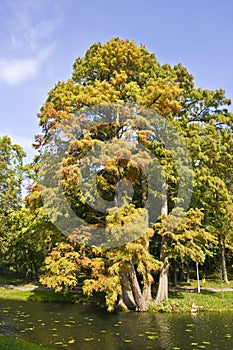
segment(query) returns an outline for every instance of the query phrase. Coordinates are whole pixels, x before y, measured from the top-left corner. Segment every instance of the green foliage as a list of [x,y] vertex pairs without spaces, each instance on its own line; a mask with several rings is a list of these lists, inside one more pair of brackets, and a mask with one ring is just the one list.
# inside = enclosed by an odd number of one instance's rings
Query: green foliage
[[3,268],[8,242],[9,242],[8,232],[10,224],[9,225],[10,216],[13,211],[18,209],[22,205],[21,198],[21,194],[24,169],[23,164],[23,159],[26,155],[20,146],[12,143],[10,138],[8,136],[4,136],[0,138],[0,256],[1,260],[0,264]]
[[73,288],[78,284],[77,276],[80,270],[80,253],[76,252],[71,244],[65,243],[61,243],[52,250],[51,254],[47,256],[45,260],[44,275],[40,278],[40,282],[45,285],[51,288],[54,288],[56,292],[67,292],[69,288]]
[[181,115],[182,130],[186,135],[187,144],[192,157],[194,173],[194,188],[192,202],[192,206],[203,209],[204,217],[204,225],[207,231],[213,235],[218,242],[216,245],[221,251],[222,257],[221,264],[226,276],[227,273],[225,267],[225,248],[232,250],[232,183],[232,171],[233,159],[232,154],[233,142],[232,125],[233,115],[228,111],[227,106],[231,104],[230,100],[226,98],[223,90],[212,91],[199,89],[192,89],[184,100]]
[[166,249],[166,253],[167,259],[179,259],[184,262],[188,258],[199,263],[203,263],[205,259],[206,255],[212,255],[211,248],[215,246],[217,242],[215,238],[212,234],[205,230],[202,223],[204,216],[203,212],[200,210],[191,208],[185,215],[181,221],[180,218],[183,214],[177,210],[176,216],[173,212],[172,218],[170,215],[165,217],[161,217],[159,221],[154,225],[155,233],[163,236],[166,235],[169,240],[169,244]]
[[7,214],[16,208],[21,204],[21,186],[23,178],[23,159],[26,155],[20,146],[15,144],[12,144],[11,140],[8,136],[4,136],[0,138],[0,215]]
[[31,209],[23,206],[22,208],[11,213],[9,220],[9,224],[7,249],[5,255],[5,263],[9,269],[20,273],[24,273],[25,277],[29,279],[37,279],[39,275],[41,267],[44,261],[45,257],[55,244],[57,242],[63,238],[60,233],[49,220],[45,214],[43,208],[40,208],[34,211]]
[[144,46],[137,47],[135,43],[131,41],[115,38],[102,45],[101,43],[93,44],[83,58],[77,58],[74,64],[73,78],[75,82],[86,84],[93,84],[95,80],[111,82],[117,91],[121,81],[119,77],[121,75],[125,76],[124,81],[128,83],[132,82],[136,82],[140,85],[144,85],[148,78],[152,77],[154,78],[159,70],[159,66],[153,54],[149,53]]

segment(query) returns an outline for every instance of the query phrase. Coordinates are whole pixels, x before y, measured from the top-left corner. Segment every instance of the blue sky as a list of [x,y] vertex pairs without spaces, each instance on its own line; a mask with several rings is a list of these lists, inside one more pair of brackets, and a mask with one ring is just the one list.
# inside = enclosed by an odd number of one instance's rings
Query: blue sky
[[48,92],[59,80],[66,80],[71,77],[72,65],[76,57],[82,56],[92,43],[100,41],[104,42],[116,36],[126,39],[134,40],[138,44],[144,44],[150,51],[154,52],[159,62],[173,65],[181,62],[194,75],[196,86],[208,89],[224,88],[226,95],[233,100],[233,0],[143,0],[124,0],[112,1],[100,0],[96,1],[62,0],[0,0],[0,118],[1,124],[0,135],[10,135],[14,141],[22,145],[31,159],[32,155],[31,145],[35,134],[39,133],[38,120],[36,116],[45,100]]

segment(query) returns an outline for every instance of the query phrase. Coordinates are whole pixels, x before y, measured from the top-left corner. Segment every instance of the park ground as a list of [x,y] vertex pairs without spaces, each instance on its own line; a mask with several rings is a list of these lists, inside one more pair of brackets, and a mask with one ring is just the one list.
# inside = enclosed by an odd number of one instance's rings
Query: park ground
[[[150,311],[155,312],[190,312],[194,303],[198,311],[213,311],[218,312],[229,311],[233,311],[233,280],[230,280],[229,284],[224,284],[220,279],[207,279],[201,283],[201,292],[197,294],[197,282],[191,279],[189,283],[183,282],[179,283],[175,288],[171,286],[169,294],[169,300],[159,305],[150,307]],[[94,297],[87,297],[83,295],[80,288],[78,288],[70,293],[65,294],[60,293],[56,293],[52,290],[36,284],[25,284],[21,278],[9,276],[0,276],[0,299],[19,300],[28,300],[46,302],[68,302],[89,304],[93,304],[104,307],[104,299],[103,294],[95,294]]]

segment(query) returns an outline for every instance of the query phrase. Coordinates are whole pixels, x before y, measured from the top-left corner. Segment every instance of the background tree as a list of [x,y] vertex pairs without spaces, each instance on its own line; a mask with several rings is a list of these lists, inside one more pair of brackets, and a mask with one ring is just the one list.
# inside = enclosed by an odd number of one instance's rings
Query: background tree
[[10,138],[8,136],[4,136],[0,138],[0,207],[1,213],[8,213],[19,207],[21,203],[21,198],[23,175],[23,159],[26,155],[22,148],[18,145],[12,143]]
[[9,218],[12,212],[18,209],[22,204],[21,200],[23,175],[24,170],[23,163],[23,159],[26,155],[22,148],[18,145],[12,143],[11,139],[7,136],[0,137],[0,265],[3,269],[3,264],[5,260],[5,253],[9,239],[8,233],[10,224],[9,223]]
[[187,96],[180,114],[183,132],[185,132],[188,145],[193,162],[193,167],[195,176],[194,191],[192,205],[204,209],[205,216],[204,221],[206,229],[214,234],[218,240],[218,244],[220,252],[222,276],[225,283],[228,283],[225,258],[225,249],[232,249],[232,234],[231,230],[232,224],[232,167],[233,163],[232,152],[233,143],[232,132],[232,127],[233,115],[228,111],[227,106],[232,102],[225,97],[223,89],[213,91],[198,89],[192,89]]
[[9,239],[5,256],[5,262],[9,270],[16,272],[24,276],[26,281],[38,280],[45,258],[52,250],[55,245],[64,240],[63,236],[51,222],[45,213],[43,207],[38,208],[33,210],[31,207],[23,207],[11,213],[9,220],[9,224],[8,235]]
[[[177,212],[171,219],[169,216],[162,216],[158,222],[154,226],[155,232],[163,237],[166,236],[166,240],[163,244],[167,243],[160,252],[165,255],[160,257],[169,267],[171,260],[180,261],[183,263],[191,260],[197,263],[203,264],[207,255],[212,256],[212,248],[215,246],[216,242],[215,236],[211,233],[205,230],[203,226],[203,220],[204,216],[203,212],[198,209],[190,208],[181,221],[179,219],[180,213],[178,209]],[[167,287],[168,281],[165,281],[167,285],[159,284],[159,288],[155,302],[158,303],[168,299],[168,291]],[[163,282],[165,280],[164,276]]]

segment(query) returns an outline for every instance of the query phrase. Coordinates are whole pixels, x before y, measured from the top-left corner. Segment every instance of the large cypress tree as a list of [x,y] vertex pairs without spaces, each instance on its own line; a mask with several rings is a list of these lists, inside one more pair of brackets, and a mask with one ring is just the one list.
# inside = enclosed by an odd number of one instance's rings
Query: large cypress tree
[[[64,222],[70,237],[77,239],[83,238],[82,244],[92,245],[98,242],[98,229],[104,226],[106,234],[110,233],[115,240],[114,244],[103,247],[99,244],[92,248],[92,253],[82,258],[84,265],[90,267],[92,276],[84,282],[84,293],[91,294],[94,290],[105,291],[108,308],[112,310],[117,301],[142,311],[147,310],[147,303],[151,298],[152,271],[160,270],[159,286],[156,301],[158,303],[168,298],[168,279],[170,260],[178,255],[202,262],[209,251],[206,247],[214,240],[213,230],[205,231],[202,226],[204,197],[197,195],[205,172],[210,170],[215,159],[210,151],[214,140],[220,140],[226,132],[230,146],[232,141],[231,116],[225,107],[230,101],[225,98],[223,91],[212,92],[195,88],[192,77],[181,64],[172,68],[168,65],[161,66],[156,59],[144,46],[138,46],[132,41],[115,38],[104,44],[93,44],[83,57],[77,58],[74,64],[72,78],[65,82],[60,82],[49,92],[48,97],[39,114],[43,134],[37,137],[37,146],[41,151],[42,169],[50,173],[49,182],[47,176],[45,199],[55,222]],[[187,188],[183,198],[179,198],[179,188],[184,179],[190,179],[191,173],[189,164],[178,164],[173,151],[181,155],[185,144],[188,148],[195,174],[194,193],[191,212],[186,215],[184,222],[180,224],[180,219],[184,214],[181,209],[191,188]],[[146,171],[149,165],[157,169],[161,168],[161,178],[157,184],[159,190],[152,193],[158,200],[161,219],[156,223],[153,216],[153,210],[148,210],[147,205],[149,186]],[[64,211],[60,187],[51,179],[56,178],[57,162],[61,173],[62,192],[74,213],[82,219],[85,224],[76,228],[68,225],[65,216],[69,214]],[[86,177],[96,174],[97,191],[104,200],[115,203],[112,209],[107,211],[96,210],[92,182],[85,181],[85,176],[80,180],[80,167],[85,170]],[[124,204],[118,196],[117,185],[126,179],[132,186],[131,200]],[[224,182],[230,195],[232,187],[226,167],[217,174]],[[160,246],[160,253],[157,257],[150,255],[150,240],[153,235]],[[127,139],[131,146],[136,144],[137,154],[135,158],[127,155]],[[158,117],[156,126],[151,121],[149,112],[145,112],[145,107],[157,116],[162,116],[163,123]],[[53,161],[47,169],[44,155],[54,156]],[[174,126],[180,136],[178,141],[172,136]],[[203,218],[208,229],[209,217],[206,211]],[[65,144],[67,148],[60,158],[60,150]],[[129,110],[137,116],[132,119],[128,118]],[[147,149],[154,156],[149,159]],[[173,143],[173,148],[166,147],[169,143]],[[213,178],[217,173],[208,172]],[[57,278],[57,285],[64,282]],[[51,275],[50,264],[47,271]],[[215,163],[217,167],[221,168],[220,163]],[[88,240],[95,237],[91,244]],[[92,150],[96,152],[90,157]]]

